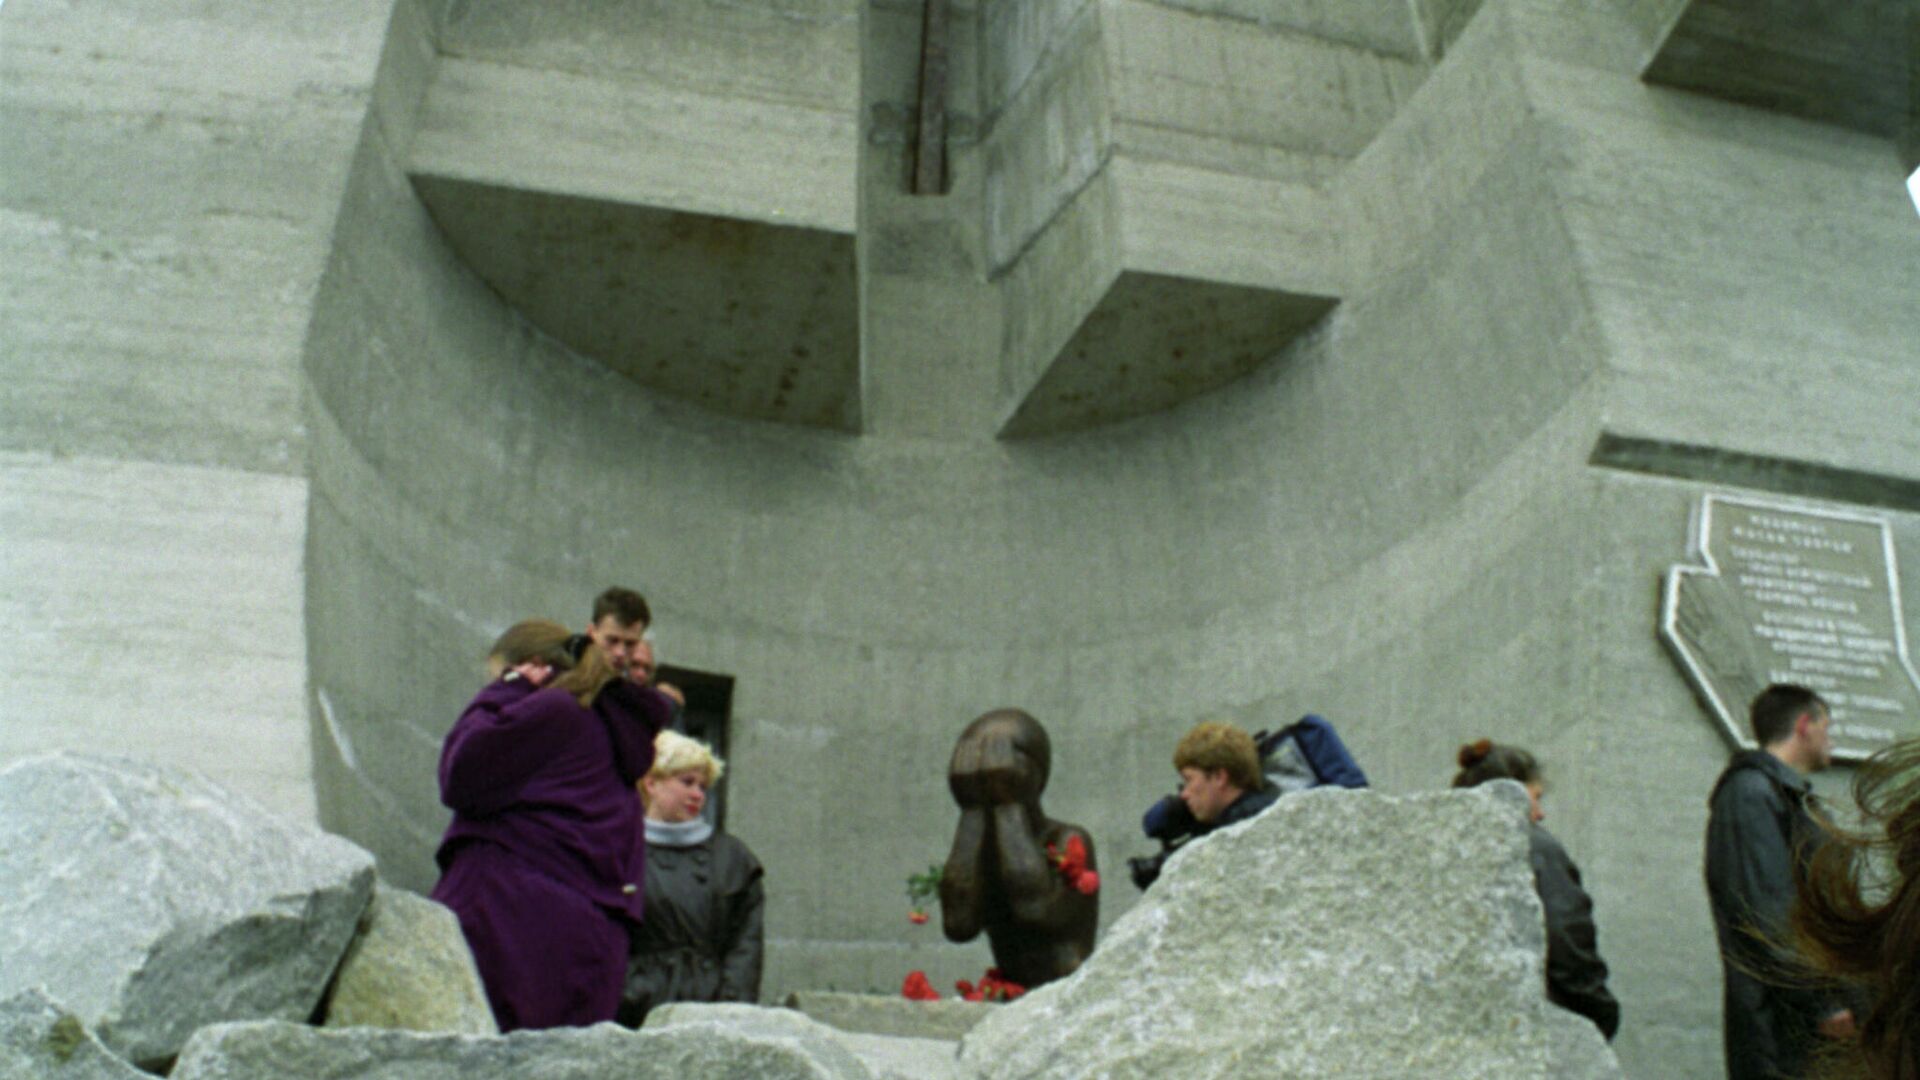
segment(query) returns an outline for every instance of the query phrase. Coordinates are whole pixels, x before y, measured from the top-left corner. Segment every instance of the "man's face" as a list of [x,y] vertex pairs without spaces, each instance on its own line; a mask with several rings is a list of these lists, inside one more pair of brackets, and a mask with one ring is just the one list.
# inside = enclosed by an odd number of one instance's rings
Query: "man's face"
[[632,680],[645,684],[651,684],[657,666],[657,662],[652,642],[644,637],[634,646],[632,667],[629,676]]
[[1803,715],[1804,759],[1809,766],[1809,771],[1821,771],[1830,766],[1832,759],[1831,717],[1825,708],[1816,708]]
[[1225,769],[1206,771],[1189,766],[1178,769],[1182,782],[1179,794],[1196,820],[1206,824],[1214,821],[1242,792],[1232,784]]
[[636,678],[633,668],[637,650],[640,646],[647,626],[643,623],[623,623],[614,615],[609,614],[592,624],[588,630],[588,635],[607,657],[617,670],[629,678]]

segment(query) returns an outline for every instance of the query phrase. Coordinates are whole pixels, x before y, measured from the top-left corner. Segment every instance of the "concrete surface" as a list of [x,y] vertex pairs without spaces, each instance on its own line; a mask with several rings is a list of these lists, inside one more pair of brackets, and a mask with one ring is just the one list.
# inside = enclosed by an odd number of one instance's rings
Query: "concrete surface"
[[311,765],[305,739],[302,551],[307,460],[298,359],[349,166],[346,152],[366,115],[390,3],[360,0],[313,9],[299,5],[90,5],[17,0],[0,9],[0,516],[0,608],[22,644],[0,663],[0,761],[52,748],[134,751],[164,763],[197,768],[293,817],[312,820]]
[[[57,0],[9,0],[0,11],[0,417],[7,478],[0,601],[38,637],[6,663],[0,727],[6,756],[66,744],[99,723],[130,751],[211,762],[264,789],[299,790],[308,749],[296,716],[252,724],[245,750],[205,744],[198,701],[288,701],[305,686],[319,819],[375,851],[389,881],[424,890],[443,815],[431,783],[440,738],[477,683],[487,640],[521,616],[583,621],[591,595],[619,581],[653,600],[670,661],[736,676],[730,824],[768,866],[768,1000],[802,988],[891,993],[914,967],[941,985],[978,976],[988,957],[905,921],[904,878],[945,851],[955,818],[942,781],[953,735],[986,708],[1017,703],[1049,725],[1056,753],[1049,807],[1093,830],[1111,875],[1103,915],[1124,914],[1139,811],[1172,785],[1171,744],[1204,716],[1264,727],[1321,711],[1388,792],[1443,786],[1455,744],[1485,734],[1530,746],[1552,771],[1549,823],[1584,868],[1626,1018],[1617,1048],[1629,1076],[1708,1076],[1718,1067],[1718,975],[1698,866],[1705,793],[1727,751],[1654,636],[1658,578],[1685,550],[1688,514],[1701,492],[1739,485],[1844,501],[1881,491],[1903,562],[1909,629],[1920,606],[1919,430],[1912,423],[1920,234],[1891,139],[1642,80],[1679,7],[1669,0],[1278,4],[1265,24],[1230,2],[1094,2],[1099,79],[1063,43],[1081,5],[1037,5],[998,69],[975,65],[1000,4],[959,5],[953,192],[927,200],[900,191],[905,130],[884,108],[910,99],[916,3],[506,4],[203,5],[192,18],[152,7],[86,14]],[[742,419],[649,388],[542,332],[463,257],[418,197],[415,175],[853,237],[859,325],[858,425],[840,432]],[[1125,274],[1340,300],[1331,312],[1232,380],[1126,420],[1036,439],[995,436]],[[221,689],[162,715],[140,688],[178,647]],[[1081,123],[1111,131],[1105,167],[1078,172]],[[259,636],[286,665],[268,680],[233,641]],[[1181,69],[1172,41],[1212,42],[1176,95]],[[1046,88],[1102,85],[1107,102],[1051,102]],[[1021,115],[1033,117],[1029,157],[1013,153]],[[1276,113],[1289,86],[1313,109]],[[795,123],[749,136],[754,115]],[[139,624],[130,648],[96,643]],[[1692,447],[1634,457],[1607,447]]]
[[1891,138],[1899,136],[1911,119],[1910,83],[1920,62],[1919,7],[1911,0],[1862,0],[1842,5],[1806,0],[1688,0],[1644,71],[1645,80]]

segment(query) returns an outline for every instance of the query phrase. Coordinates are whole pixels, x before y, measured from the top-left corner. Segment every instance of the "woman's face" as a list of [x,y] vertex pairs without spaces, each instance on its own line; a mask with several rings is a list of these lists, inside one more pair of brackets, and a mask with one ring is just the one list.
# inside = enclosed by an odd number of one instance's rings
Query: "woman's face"
[[1542,801],[1544,787],[1541,781],[1536,780],[1526,783],[1525,787],[1529,797],[1530,805],[1530,820],[1535,823],[1541,822],[1545,816]]
[[646,790],[648,807],[646,815],[649,819],[665,823],[684,823],[700,816],[707,794],[707,782],[705,769],[689,769],[664,777],[646,776],[642,782]]

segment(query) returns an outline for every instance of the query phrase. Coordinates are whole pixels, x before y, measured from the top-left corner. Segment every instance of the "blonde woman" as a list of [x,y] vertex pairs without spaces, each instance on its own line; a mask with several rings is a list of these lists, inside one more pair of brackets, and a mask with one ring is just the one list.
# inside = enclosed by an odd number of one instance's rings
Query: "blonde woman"
[[618,1020],[636,1028],[652,1007],[673,1001],[756,1002],[762,969],[763,869],[744,842],[717,830],[702,814],[710,790],[723,773],[724,764],[705,744],[672,731],[662,731],[656,739],[653,765],[639,785],[645,812],[646,861],[644,921],[632,932],[626,987]]

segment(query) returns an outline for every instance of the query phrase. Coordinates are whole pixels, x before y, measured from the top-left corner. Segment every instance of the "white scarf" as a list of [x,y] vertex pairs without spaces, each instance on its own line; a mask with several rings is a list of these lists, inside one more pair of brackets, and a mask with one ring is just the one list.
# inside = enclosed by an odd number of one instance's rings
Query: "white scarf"
[[645,839],[648,844],[676,848],[690,847],[706,842],[714,832],[713,824],[701,817],[686,822],[676,823],[662,822],[649,818],[645,820]]

